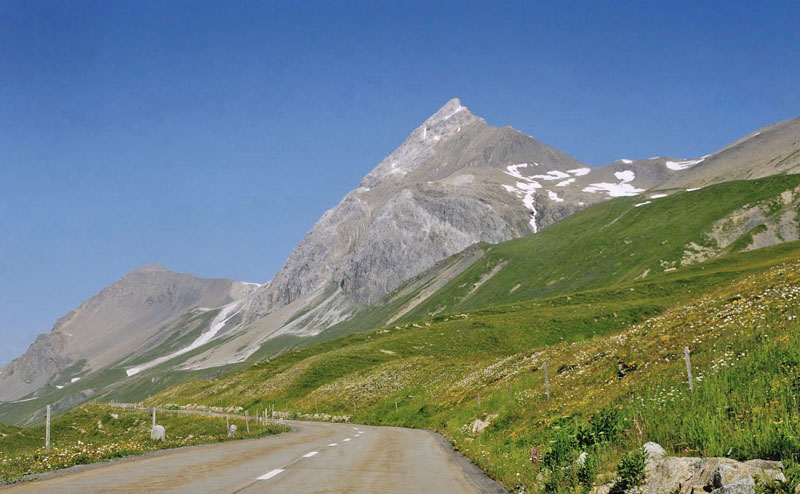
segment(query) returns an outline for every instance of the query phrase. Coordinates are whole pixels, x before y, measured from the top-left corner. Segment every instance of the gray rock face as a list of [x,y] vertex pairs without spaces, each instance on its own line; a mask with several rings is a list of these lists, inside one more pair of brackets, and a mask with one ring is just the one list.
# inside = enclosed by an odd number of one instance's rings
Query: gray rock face
[[248,302],[245,322],[252,322],[275,309],[328,285],[337,286],[348,296],[360,303],[371,304],[381,299],[404,282],[445,258],[481,241],[495,243],[528,234],[569,214],[582,206],[552,202],[543,190],[529,201],[538,204],[536,214],[522,203],[524,198],[503,187],[517,179],[508,173],[508,166],[535,161],[542,172],[586,168],[583,164],[565,154],[513,129],[492,127],[453,99],[415,130],[404,143],[365,177],[358,188],[350,192],[336,207],[327,211],[291,254],[282,270]]

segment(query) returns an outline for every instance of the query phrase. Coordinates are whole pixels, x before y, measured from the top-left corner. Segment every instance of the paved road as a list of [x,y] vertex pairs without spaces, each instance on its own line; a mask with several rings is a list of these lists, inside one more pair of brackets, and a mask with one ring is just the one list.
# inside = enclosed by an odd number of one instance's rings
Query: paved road
[[397,428],[323,423],[289,422],[294,431],[276,436],[177,450],[160,455],[113,463],[100,467],[18,485],[2,490],[2,494],[33,493],[145,493],[176,492],[196,494],[205,493],[434,493],[499,493],[504,491],[464,458],[456,454],[442,438],[428,431]]

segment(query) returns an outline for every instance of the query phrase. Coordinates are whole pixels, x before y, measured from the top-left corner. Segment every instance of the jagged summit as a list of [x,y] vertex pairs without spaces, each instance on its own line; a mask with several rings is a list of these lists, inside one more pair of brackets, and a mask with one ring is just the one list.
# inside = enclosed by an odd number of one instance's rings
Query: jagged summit
[[360,187],[370,189],[388,178],[400,179],[415,170],[429,158],[437,144],[443,141],[448,140],[477,125],[487,126],[484,120],[471,113],[467,107],[461,105],[459,98],[453,98],[417,127],[400,146],[372,170],[360,183]]
[[452,98],[423,123],[424,125],[431,126],[435,125],[440,122],[449,119],[457,113],[464,111],[469,112],[468,108],[462,105],[459,98]]

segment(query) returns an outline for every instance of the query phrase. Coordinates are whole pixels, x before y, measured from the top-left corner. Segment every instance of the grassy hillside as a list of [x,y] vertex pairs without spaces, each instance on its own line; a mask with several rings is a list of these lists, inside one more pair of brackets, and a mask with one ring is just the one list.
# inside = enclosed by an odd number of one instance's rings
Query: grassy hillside
[[[48,452],[44,447],[45,429],[43,425],[24,429],[0,424],[0,483],[17,481],[26,475],[60,469],[76,465],[105,461],[124,456],[143,454],[149,451],[230,440],[227,434],[226,419],[222,417],[179,415],[166,412],[158,414],[158,423],[166,427],[166,440],[162,442],[150,441],[151,416],[148,410],[123,409],[102,404],[85,404],[52,421],[51,432],[51,448]],[[250,422],[250,433],[246,432],[244,420],[232,417],[231,421],[238,429],[235,438],[259,437],[285,431],[287,427],[274,424],[261,426]]]
[[[522,490],[542,487],[548,492],[581,490],[580,479],[602,482],[624,453],[650,439],[659,442],[672,453],[771,458],[800,459],[800,411],[795,400],[800,374],[800,307],[800,242],[739,254],[614,286],[403,323],[292,352],[242,371],[203,381],[188,381],[154,396],[149,403],[215,406],[239,405],[253,411],[273,402],[279,410],[304,418],[348,415],[359,422],[431,428],[442,432],[464,453],[507,487]],[[685,376],[683,346],[692,348],[696,394],[690,396]],[[589,452],[594,472],[572,472],[573,459],[582,451]],[[547,461],[532,466],[528,456],[531,447],[537,448]],[[544,396],[543,364],[548,363],[551,397]],[[483,431],[478,420],[490,423]]]
[[[538,234],[487,247],[485,256],[400,320],[411,321],[439,312],[455,312],[606,286],[656,274],[680,266],[689,244],[717,249],[716,241],[709,235],[714,224],[723,221],[736,211],[747,206],[763,205],[768,217],[776,217],[787,209],[797,209],[795,204],[782,204],[781,194],[800,185],[800,175],[781,175],[758,180],[725,183],[690,192],[677,190],[667,197],[651,199],[651,203],[634,207],[646,201],[646,195],[616,199],[584,210],[545,229]],[[742,239],[720,252],[743,250],[749,247],[753,232],[746,229]]]

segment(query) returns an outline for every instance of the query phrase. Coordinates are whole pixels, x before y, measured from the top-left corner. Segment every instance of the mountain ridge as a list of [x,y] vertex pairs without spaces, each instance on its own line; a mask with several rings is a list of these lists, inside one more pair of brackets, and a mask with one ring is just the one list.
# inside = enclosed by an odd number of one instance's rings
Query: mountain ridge
[[[730,167],[747,176],[800,170],[800,154],[792,133],[800,124],[799,118],[763,128],[712,154],[698,159],[653,158],[616,160],[602,167],[592,167],[509,126],[493,127],[453,98],[412,131],[402,144],[373,168],[337,205],[325,212],[293,250],[282,269],[262,285],[226,280],[205,280],[183,273],[174,273],[159,265],[138,267],[58,320],[50,334],[40,336],[23,356],[0,368],[1,400],[16,399],[51,383],[66,368],[76,367],[76,377],[104,368],[126,368],[129,376],[163,365],[185,372],[239,364],[269,348],[278,353],[286,342],[316,336],[334,327],[338,331],[350,321],[392,297],[393,292],[418,277],[424,292],[408,303],[407,314],[414,314],[443,282],[425,277],[428,269],[479,243],[495,244],[535,233],[582,209],[615,197],[642,196],[636,207],[677,191],[707,185],[720,177],[731,177]],[[127,351],[104,351],[102,346],[121,347],[101,334],[89,334],[77,352],[70,326],[87,328],[108,327],[122,335]],[[451,265],[451,275],[457,276],[482,256],[469,256]],[[6,385],[14,373],[27,376],[13,386]],[[120,282],[126,279],[134,284],[128,292]],[[136,301],[134,311],[119,300]],[[143,294],[140,285],[148,285],[154,292]],[[108,326],[111,315],[123,323]],[[31,366],[19,365],[28,355]],[[774,164],[775,156],[781,157],[781,167]],[[691,171],[698,179],[685,179]],[[35,361],[42,369],[36,377]],[[91,306],[98,312],[89,317]]]

